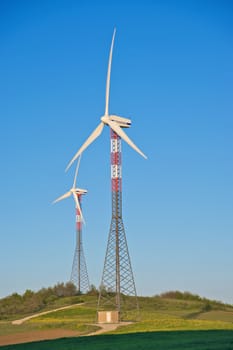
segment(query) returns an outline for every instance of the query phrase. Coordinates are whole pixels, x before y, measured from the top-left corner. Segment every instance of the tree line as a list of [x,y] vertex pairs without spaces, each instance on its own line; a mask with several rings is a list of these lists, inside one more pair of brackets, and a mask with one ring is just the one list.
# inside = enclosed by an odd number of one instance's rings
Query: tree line
[[75,285],[71,281],[66,283],[58,283],[52,287],[47,288],[43,288],[36,292],[28,289],[25,293],[21,295],[17,293],[13,293],[13,294],[4,298],[0,299],[0,320],[6,319],[14,315],[22,315],[31,313],[38,312],[43,309],[56,303],[56,301],[60,298],[77,296],[79,294]]
[[189,301],[194,301],[203,303],[203,310],[206,311],[210,311],[211,309],[218,308],[224,309],[226,307],[232,307],[232,305],[226,304],[220,301],[207,299],[207,298],[199,296],[200,295],[189,293],[191,292],[184,291],[186,292],[176,291],[169,291],[162,293],[159,295],[155,295],[155,297],[158,297],[164,299],[171,299]]

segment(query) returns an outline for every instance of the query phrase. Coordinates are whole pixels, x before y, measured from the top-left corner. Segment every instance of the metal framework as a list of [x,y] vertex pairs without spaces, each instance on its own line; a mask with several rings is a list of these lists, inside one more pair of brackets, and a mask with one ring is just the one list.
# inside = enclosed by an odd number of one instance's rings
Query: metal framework
[[113,309],[119,311],[120,319],[127,318],[128,311],[131,311],[131,318],[133,309],[137,314],[139,309],[135,284],[128,248],[123,222],[122,217],[122,175],[121,138],[110,128],[111,136],[111,174],[112,196],[112,216],[109,234],[102,278],[98,302],[98,311],[103,310],[111,310]]
[[[76,206],[76,244],[73,261],[71,276],[70,281],[74,283],[79,293],[85,293],[89,291],[90,289],[90,285],[89,280],[86,263],[84,253],[82,239],[82,220],[80,212],[78,208]],[[81,207],[81,199],[82,195],[80,194],[76,194],[78,198]]]

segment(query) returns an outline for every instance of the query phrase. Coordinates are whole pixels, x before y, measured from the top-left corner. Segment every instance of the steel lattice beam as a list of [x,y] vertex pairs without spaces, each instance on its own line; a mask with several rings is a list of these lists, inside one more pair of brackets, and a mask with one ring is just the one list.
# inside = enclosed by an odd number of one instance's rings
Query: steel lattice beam
[[[77,288],[78,292],[85,293],[89,291],[90,289],[89,279],[87,269],[84,253],[82,239],[82,220],[79,209],[77,207],[76,210],[76,244],[73,261],[72,268],[71,276],[70,280],[74,283]],[[81,204],[81,195],[77,195],[79,200],[80,206]]]
[[126,312],[133,309],[138,310],[138,303],[136,290],[127,242],[122,217],[122,188],[121,139],[111,128],[111,173],[112,195],[112,217],[108,239],[101,284],[98,303],[98,310],[116,310],[120,312],[120,317],[123,318]]

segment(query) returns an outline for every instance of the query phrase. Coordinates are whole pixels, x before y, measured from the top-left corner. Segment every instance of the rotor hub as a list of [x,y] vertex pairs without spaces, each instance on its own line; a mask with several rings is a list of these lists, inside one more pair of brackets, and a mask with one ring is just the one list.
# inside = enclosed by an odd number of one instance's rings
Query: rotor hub
[[108,124],[109,117],[105,115],[100,118],[101,120],[104,124]]

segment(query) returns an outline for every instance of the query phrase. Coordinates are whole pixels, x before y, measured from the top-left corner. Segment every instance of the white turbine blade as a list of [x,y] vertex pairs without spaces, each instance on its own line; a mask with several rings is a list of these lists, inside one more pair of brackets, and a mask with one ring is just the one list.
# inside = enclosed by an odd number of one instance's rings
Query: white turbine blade
[[80,213],[81,219],[84,223],[85,223],[81,208],[78,198],[78,195],[77,197],[76,193],[73,192],[73,196],[76,204],[76,209],[77,207]]
[[64,199],[69,197],[72,193],[73,192],[69,191],[63,195],[59,197],[55,200],[53,201],[53,205],[54,204]]
[[74,180],[73,184],[73,188],[77,187],[76,186],[76,182],[79,168],[80,164],[81,156],[81,154],[80,154],[76,168]]
[[114,30],[111,45],[109,57],[108,68],[107,74],[106,87],[106,100],[105,109],[105,113],[106,117],[108,114],[109,104],[109,100],[110,82],[111,71],[112,55],[113,49],[115,36],[116,30],[115,28]]
[[66,169],[66,172],[69,169],[72,164],[85,149],[100,135],[103,129],[105,123],[101,122],[94,131],[88,138],[81,147],[72,159],[68,165]]
[[108,124],[123,140],[127,143],[137,152],[146,159],[148,159],[147,158],[143,152],[134,144],[126,134],[121,128],[121,127],[117,125],[118,124],[114,122],[110,120],[109,119]]
[[73,196],[76,204],[76,208],[77,207],[79,211],[81,216],[82,216],[82,213],[80,205],[77,194],[74,192],[73,191]]

